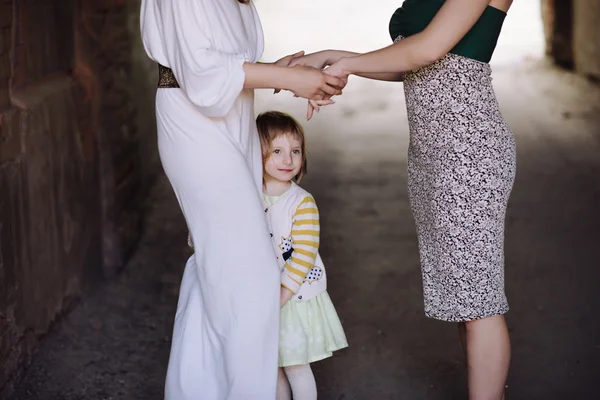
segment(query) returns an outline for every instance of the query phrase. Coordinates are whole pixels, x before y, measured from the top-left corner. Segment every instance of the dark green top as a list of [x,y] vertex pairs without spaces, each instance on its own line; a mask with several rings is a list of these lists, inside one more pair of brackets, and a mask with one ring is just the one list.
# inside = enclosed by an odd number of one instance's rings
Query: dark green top
[[[458,44],[449,51],[452,53],[487,63],[491,60],[506,14],[504,11],[488,6],[480,18]],[[425,29],[442,6],[445,0],[405,0],[400,8],[395,11],[390,21],[389,31],[393,41],[400,35],[407,37],[420,32]]]

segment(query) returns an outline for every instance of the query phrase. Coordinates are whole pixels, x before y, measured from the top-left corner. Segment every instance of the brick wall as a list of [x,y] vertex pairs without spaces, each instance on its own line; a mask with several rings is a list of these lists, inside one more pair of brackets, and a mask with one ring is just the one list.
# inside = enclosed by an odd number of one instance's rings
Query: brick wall
[[147,97],[139,97],[135,87],[145,96],[155,82],[148,61],[139,52],[139,29],[134,22],[139,9],[123,1],[65,0],[0,0],[0,398],[4,398],[30,358],[37,342],[60,313],[100,279],[118,271],[134,247],[141,231],[143,200],[157,170],[153,108]]
[[11,35],[13,7],[12,0],[0,0],[0,110],[4,109],[9,106],[10,102],[9,95],[9,81],[11,73],[10,66]]
[[142,221],[139,208],[151,182],[157,163],[155,139],[154,99],[153,86],[157,67],[151,64],[140,45],[138,16],[140,0],[126,2],[122,0],[78,0],[76,6],[77,20],[76,24],[77,44],[75,75],[86,90],[86,94],[95,116],[100,158],[99,162],[103,203],[103,216],[104,264],[107,275],[115,273],[130,253],[139,233]]

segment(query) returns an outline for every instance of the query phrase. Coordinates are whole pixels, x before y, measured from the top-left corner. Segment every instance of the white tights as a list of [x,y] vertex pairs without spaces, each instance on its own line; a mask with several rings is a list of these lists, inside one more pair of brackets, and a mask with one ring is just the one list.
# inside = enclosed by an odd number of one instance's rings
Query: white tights
[[317,391],[315,379],[309,364],[301,365],[290,366],[282,368],[278,368],[278,378],[277,385],[276,400],[291,400],[293,395],[294,400],[317,400]]

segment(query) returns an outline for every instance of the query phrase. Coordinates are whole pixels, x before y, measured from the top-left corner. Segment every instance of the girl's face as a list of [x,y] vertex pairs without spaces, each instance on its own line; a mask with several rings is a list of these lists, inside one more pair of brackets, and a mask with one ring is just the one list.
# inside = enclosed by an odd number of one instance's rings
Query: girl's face
[[264,168],[266,177],[279,181],[284,182],[290,181],[299,173],[302,166],[302,143],[293,134],[282,134],[273,140],[266,159]]

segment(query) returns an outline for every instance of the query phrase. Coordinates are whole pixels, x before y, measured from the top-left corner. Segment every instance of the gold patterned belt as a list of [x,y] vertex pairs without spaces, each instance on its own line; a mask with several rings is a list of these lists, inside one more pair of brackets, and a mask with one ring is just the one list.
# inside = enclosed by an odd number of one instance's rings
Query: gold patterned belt
[[180,87],[171,69],[162,65],[158,64],[159,75],[158,84],[158,88],[178,88]]

